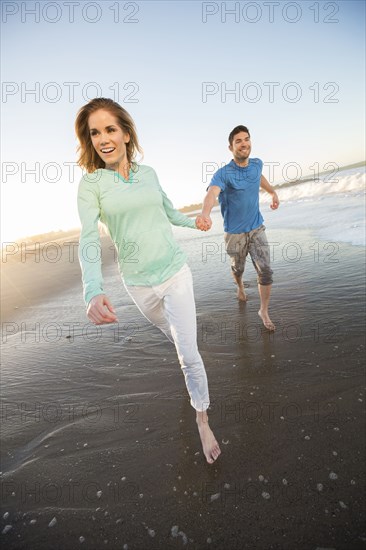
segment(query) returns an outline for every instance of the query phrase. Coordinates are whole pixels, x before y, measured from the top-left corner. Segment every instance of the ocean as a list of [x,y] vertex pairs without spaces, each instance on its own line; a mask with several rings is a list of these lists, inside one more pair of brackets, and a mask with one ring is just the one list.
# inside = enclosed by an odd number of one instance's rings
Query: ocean
[[[318,181],[308,181],[291,185],[286,184],[276,189],[281,202],[281,216],[265,216],[273,229],[285,224],[289,226],[308,228],[314,232],[314,236],[327,240],[365,246],[366,242],[365,221],[365,193],[366,187],[365,166],[356,168],[341,170],[335,174],[322,176]],[[269,195],[262,197],[263,208],[269,201]]]

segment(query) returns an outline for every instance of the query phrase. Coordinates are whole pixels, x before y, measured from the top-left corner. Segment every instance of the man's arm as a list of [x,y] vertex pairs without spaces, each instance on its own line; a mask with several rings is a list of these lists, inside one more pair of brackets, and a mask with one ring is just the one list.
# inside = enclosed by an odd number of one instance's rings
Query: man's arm
[[211,210],[216,203],[216,200],[219,195],[221,191],[219,186],[212,185],[209,188],[203,201],[202,211],[200,215],[198,215],[196,219],[196,223],[201,224],[209,229],[210,229],[212,225],[212,221],[210,217]]
[[260,183],[260,187],[270,194],[272,197],[272,202],[270,206],[273,210],[277,209],[279,206],[280,202],[277,195],[276,191],[274,189],[269,183],[266,178],[262,175],[261,178]]

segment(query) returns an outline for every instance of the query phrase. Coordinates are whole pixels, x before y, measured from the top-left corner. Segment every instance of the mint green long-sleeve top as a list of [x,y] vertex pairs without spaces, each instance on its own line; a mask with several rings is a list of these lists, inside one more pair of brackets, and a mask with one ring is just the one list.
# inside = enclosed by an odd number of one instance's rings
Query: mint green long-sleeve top
[[90,174],[85,174],[80,181],[78,192],[78,210],[82,228],[79,245],[79,259],[82,271],[84,298],[86,305],[96,295],[104,293],[103,286],[101,249],[98,225],[99,220],[105,224],[116,247],[120,273],[126,285],[152,286],[160,284],[176,273],[186,261],[186,256],[174,239],[171,224],[185,227],[196,228],[195,221],[175,209],[160,185],[155,171],[150,167],[143,165],[136,165],[134,171],[130,170],[129,181],[124,180],[117,172],[105,169],[99,169]]

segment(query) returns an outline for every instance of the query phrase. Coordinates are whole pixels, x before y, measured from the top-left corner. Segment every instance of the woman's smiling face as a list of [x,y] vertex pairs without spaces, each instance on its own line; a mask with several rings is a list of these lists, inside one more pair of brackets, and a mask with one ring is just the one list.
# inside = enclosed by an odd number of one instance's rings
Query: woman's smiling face
[[126,145],[130,140],[129,134],[125,133],[120,126],[117,119],[113,114],[106,110],[101,109],[96,111],[89,116],[88,122],[91,140],[94,148],[99,156],[105,163],[106,167],[115,170],[128,164]]

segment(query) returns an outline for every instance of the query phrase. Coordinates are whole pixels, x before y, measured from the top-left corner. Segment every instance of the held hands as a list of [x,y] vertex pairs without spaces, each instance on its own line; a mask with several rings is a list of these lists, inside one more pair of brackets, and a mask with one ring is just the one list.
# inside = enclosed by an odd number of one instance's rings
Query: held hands
[[87,316],[91,322],[97,325],[118,322],[118,320],[115,314],[115,311],[111,303],[104,293],[96,296],[94,296],[90,301],[87,308]]
[[201,230],[202,231],[207,231],[211,228],[212,224],[212,219],[208,216],[204,216],[201,214],[197,216],[195,221],[197,229]]
[[273,210],[277,209],[279,206],[280,202],[278,196],[276,192],[273,192],[272,195],[272,201],[270,205],[270,208]]

